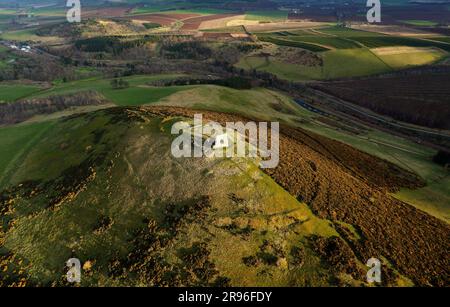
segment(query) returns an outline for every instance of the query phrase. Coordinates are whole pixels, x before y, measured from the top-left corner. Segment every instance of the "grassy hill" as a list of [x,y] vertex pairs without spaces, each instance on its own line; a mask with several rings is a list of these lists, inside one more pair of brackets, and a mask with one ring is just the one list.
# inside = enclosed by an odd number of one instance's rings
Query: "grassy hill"
[[[358,284],[349,274],[328,269],[326,257],[315,244],[338,241],[344,251],[348,249],[329,222],[316,217],[306,205],[298,201],[257,168],[252,161],[244,159],[187,159],[175,160],[170,153],[170,126],[177,118],[152,116],[130,109],[110,109],[61,120],[12,128],[1,132],[7,135],[21,131],[24,137],[33,132],[35,144],[14,160],[18,170],[10,175],[5,183],[9,188],[1,193],[0,264],[2,271],[9,273],[0,279],[3,284],[64,285],[64,262],[71,257],[78,257],[84,263],[82,285],[226,285],[327,285],[337,278],[345,283]],[[18,154],[20,141],[16,139],[14,148],[2,154],[2,160]],[[361,266],[348,254],[346,260]]]

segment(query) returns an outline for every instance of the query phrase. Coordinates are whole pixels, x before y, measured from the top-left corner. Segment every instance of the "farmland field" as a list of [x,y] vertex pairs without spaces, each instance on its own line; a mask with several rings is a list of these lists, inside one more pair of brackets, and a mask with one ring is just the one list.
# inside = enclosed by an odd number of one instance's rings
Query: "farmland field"
[[0,39],[3,39],[17,41],[34,41],[39,42],[56,43],[62,41],[62,39],[58,37],[53,37],[47,36],[45,37],[36,35],[35,30],[36,32],[36,28],[30,28],[30,29],[11,31],[0,33]]
[[317,52],[324,51],[327,49],[335,48],[336,49],[343,49],[360,48],[360,45],[352,41],[346,40],[341,38],[317,34],[318,33],[303,31],[285,31],[281,32],[277,32],[269,34],[265,33],[257,34],[258,38],[263,41],[271,42],[280,45],[282,45],[303,48],[309,50]]
[[290,80],[312,80],[329,79],[356,76],[361,76],[379,73],[387,72],[392,69],[373,54],[370,50],[360,48],[358,49],[344,49],[327,51],[320,54],[323,60],[323,66],[317,66],[309,67],[307,66],[293,65],[281,62],[274,58],[270,58],[268,61],[264,58],[258,57],[248,57],[241,60],[237,65],[239,67],[252,68],[273,73],[281,77]]
[[319,36],[295,36],[293,37],[287,37],[291,40],[309,43],[311,43],[319,45],[338,49],[345,49],[360,48],[361,46],[351,41],[333,37]]
[[329,79],[370,75],[416,66],[432,64],[449,56],[446,50],[450,50],[450,44],[446,43],[447,37],[442,38],[442,41],[399,36],[392,36],[379,33],[334,26],[335,27],[319,27],[270,32],[255,33],[259,40],[281,46],[300,48],[315,52],[323,59],[323,67],[304,67],[300,65],[290,65],[277,58],[256,56],[247,56],[238,63],[238,67],[255,69],[267,71],[289,80]]
[[249,20],[254,20],[262,22],[277,21],[282,21],[287,20],[287,15],[288,15],[286,11],[250,11],[246,12],[246,19]]
[[282,38],[277,38],[270,36],[259,36],[259,39],[262,41],[268,42],[281,46],[295,47],[304,49],[309,50],[315,52],[320,52],[328,50],[327,48],[323,47],[320,46],[316,44],[312,44],[301,41],[297,41],[289,40]]

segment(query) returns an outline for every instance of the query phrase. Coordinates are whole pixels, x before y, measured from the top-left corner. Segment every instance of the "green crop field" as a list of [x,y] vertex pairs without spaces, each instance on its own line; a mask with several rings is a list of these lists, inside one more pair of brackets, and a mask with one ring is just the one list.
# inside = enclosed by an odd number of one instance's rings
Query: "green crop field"
[[280,11],[277,10],[273,11],[252,11],[246,12],[246,20],[253,20],[265,22],[271,22],[282,21],[286,20],[288,16],[286,11]]
[[360,48],[361,46],[354,42],[347,40],[341,39],[341,38],[321,36],[289,36],[288,39],[290,40],[302,42],[307,43],[311,43],[331,48],[340,49],[345,49]]
[[[345,77],[362,76],[386,72],[395,69],[400,69],[416,65],[423,65],[436,62],[447,56],[446,52],[431,48],[436,47],[445,50],[450,50],[450,44],[446,43],[446,37],[441,41],[437,41],[407,37],[396,37],[373,32],[370,32],[335,26],[315,29],[308,29],[256,34],[260,40],[282,46],[301,48],[314,52],[318,52],[323,60],[323,67],[313,67],[297,65],[292,65],[274,57],[268,57],[248,56],[240,60],[237,66],[246,69],[254,69],[263,70],[277,75],[281,78],[290,80],[331,79]],[[411,47],[409,51],[398,52],[384,52],[371,51],[370,48],[397,47]]]
[[152,6],[150,7],[140,7],[133,9],[132,14],[134,15],[154,13],[171,14],[196,14],[205,15],[233,13],[232,11],[220,9],[208,8],[190,8],[182,9],[166,10],[164,6]]

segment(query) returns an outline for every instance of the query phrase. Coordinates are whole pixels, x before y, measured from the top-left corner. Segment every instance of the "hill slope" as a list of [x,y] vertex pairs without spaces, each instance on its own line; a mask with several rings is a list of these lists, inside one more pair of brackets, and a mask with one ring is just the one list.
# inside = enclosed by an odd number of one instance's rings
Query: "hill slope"
[[[10,175],[7,188],[0,193],[0,262],[3,285],[65,285],[65,261],[74,256],[83,262],[83,285],[146,285],[151,286],[178,285],[290,285],[300,286],[323,285],[363,285],[365,278],[364,264],[370,254],[384,260],[385,285],[412,284],[445,284],[445,239],[450,232],[447,224],[394,200],[376,186],[381,178],[391,178],[402,186],[421,185],[409,176],[406,172],[383,161],[366,155],[364,163],[351,165],[345,156],[358,155],[358,151],[336,142],[329,142],[314,135],[282,129],[291,136],[281,138],[281,166],[265,174],[248,159],[174,159],[170,153],[170,126],[181,117],[191,117],[195,111],[169,107],[115,108],[77,115],[53,122],[51,128],[44,131],[36,145],[17,161],[18,170]],[[243,118],[219,113],[203,112],[206,118],[218,120],[238,120]],[[371,173],[381,172],[385,175],[371,177],[363,171],[362,164],[378,164]],[[410,271],[408,263],[417,264],[422,271]],[[344,155],[330,155],[334,150]],[[421,258],[423,265],[416,263],[416,258]]]

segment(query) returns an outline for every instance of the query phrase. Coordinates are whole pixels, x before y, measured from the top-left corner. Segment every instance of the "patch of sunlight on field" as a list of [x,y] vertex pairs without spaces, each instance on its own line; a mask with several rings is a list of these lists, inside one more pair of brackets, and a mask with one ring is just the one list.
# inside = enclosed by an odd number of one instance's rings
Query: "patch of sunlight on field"
[[0,38],[7,40],[18,41],[32,41],[39,42],[54,43],[58,43],[63,41],[63,38],[57,37],[43,36],[39,36],[35,34],[35,29],[26,29],[24,30],[9,31],[0,34]]

